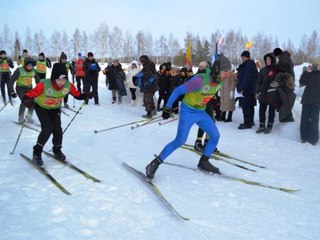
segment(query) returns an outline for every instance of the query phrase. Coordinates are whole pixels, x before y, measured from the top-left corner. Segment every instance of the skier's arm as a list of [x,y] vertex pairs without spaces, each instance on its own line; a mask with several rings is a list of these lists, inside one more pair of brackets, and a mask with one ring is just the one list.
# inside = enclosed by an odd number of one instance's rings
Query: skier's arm
[[49,58],[46,58],[46,66],[49,68],[53,67],[52,66],[51,62]]
[[34,87],[36,88],[34,88],[25,94],[26,97],[30,99],[33,99],[39,96],[43,93],[44,89],[44,82],[41,82]]
[[70,92],[69,92],[75,99],[80,100],[85,100],[89,98],[90,100],[93,97],[94,93],[95,92],[84,93],[80,93],[76,88],[73,83],[70,83]]
[[173,103],[174,103],[179,96],[187,93],[196,91],[200,89],[202,89],[201,88],[203,84],[203,78],[199,76],[196,75],[189,80],[189,81],[182,85],[174,89],[174,90],[170,96],[168,101],[166,105],[167,108],[172,108]]
[[34,78],[35,78],[36,85],[37,84],[40,82],[40,78],[38,74],[39,73],[34,70],[36,74]]
[[8,62],[10,68],[14,68],[14,66],[13,62],[9,57]]
[[20,74],[20,71],[18,67],[14,72],[9,81],[8,88],[9,93],[10,95],[13,91],[14,93],[14,83],[18,78]]
[[306,70],[301,76],[299,82],[299,83],[301,87],[306,85],[309,78],[310,72],[309,74]]

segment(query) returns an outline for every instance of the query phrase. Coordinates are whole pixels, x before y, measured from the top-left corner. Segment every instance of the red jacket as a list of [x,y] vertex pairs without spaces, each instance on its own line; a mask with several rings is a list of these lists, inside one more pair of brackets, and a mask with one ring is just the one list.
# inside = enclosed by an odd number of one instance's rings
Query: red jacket
[[76,62],[75,66],[76,70],[76,76],[80,77],[84,77],[85,74],[84,71],[83,67],[84,59],[78,59]]

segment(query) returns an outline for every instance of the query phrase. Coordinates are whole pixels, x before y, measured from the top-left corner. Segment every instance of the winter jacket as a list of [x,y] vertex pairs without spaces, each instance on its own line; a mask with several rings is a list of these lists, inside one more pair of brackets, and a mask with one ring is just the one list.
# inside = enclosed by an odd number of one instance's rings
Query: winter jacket
[[221,101],[220,105],[220,109],[222,112],[229,111],[234,111],[235,109],[235,103],[234,96],[232,99],[230,96],[230,92],[233,91],[233,93],[234,93],[236,85],[236,78],[235,74],[231,74],[230,78],[224,80],[220,92],[220,101]]
[[[120,63],[118,66],[113,65],[109,66],[107,71],[106,72],[106,76],[109,81],[108,89],[111,90],[119,90],[119,86],[122,90],[122,87],[124,87],[124,82],[126,78],[125,74],[122,68],[122,67]],[[122,81],[122,85],[121,83]]]
[[314,104],[320,106],[320,70],[314,70],[316,71],[308,72],[304,72],[301,76],[299,81],[300,85],[301,86],[305,86],[304,92],[302,96],[301,103],[302,104]]
[[266,58],[269,57],[271,58],[271,65],[267,66],[267,65],[261,69],[258,75],[257,81],[256,84],[256,89],[255,93],[258,94],[259,94],[259,102],[262,104],[268,104],[267,96],[268,92],[268,89],[270,89],[270,84],[273,80],[275,76],[275,69],[276,59],[273,53],[269,53],[264,56],[265,65],[266,63]]
[[157,74],[158,74],[158,85],[159,89],[165,91],[169,91],[171,82],[171,74],[169,69],[167,67],[164,71],[162,68],[163,65],[168,66],[166,65],[168,64],[164,63],[158,68],[160,69]]
[[281,122],[286,119],[286,118],[290,113],[291,115],[291,109],[293,108],[296,96],[294,92],[293,93],[295,83],[294,82],[292,76],[288,73],[278,73],[275,77],[274,81],[269,85],[272,87],[276,87],[276,89],[278,93],[282,103],[279,109],[279,121]]
[[151,77],[156,78],[148,88],[142,88],[142,91],[146,93],[155,93],[158,89],[157,78],[157,74],[156,70],[155,65],[151,60],[146,60],[141,71],[143,73],[144,73],[142,80],[143,84],[148,81]]
[[254,61],[249,59],[241,64],[237,70],[238,70],[238,79],[237,90],[240,94],[242,91],[244,96],[247,95],[247,96],[251,95],[255,93],[255,84],[258,72]]
[[280,55],[279,60],[279,61],[276,65],[276,71],[277,73],[281,72],[284,73],[288,73],[292,76],[293,80],[295,80],[294,67],[294,65],[291,58],[291,54],[287,51],[285,51]]
[[[132,77],[134,77],[139,71],[140,73],[140,70],[138,62],[134,60],[134,61],[131,62],[129,66],[128,72],[126,76],[126,82],[125,80],[126,85],[130,88],[136,88],[136,87],[133,82]],[[134,64],[138,67],[133,69],[132,69],[132,64]]]
[[90,60],[87,58],[83,65],[83,67],[85,74],[85,81],[98,81],[98,79],[99,73],[101,69],[98,63],[95,59],[91,60]]

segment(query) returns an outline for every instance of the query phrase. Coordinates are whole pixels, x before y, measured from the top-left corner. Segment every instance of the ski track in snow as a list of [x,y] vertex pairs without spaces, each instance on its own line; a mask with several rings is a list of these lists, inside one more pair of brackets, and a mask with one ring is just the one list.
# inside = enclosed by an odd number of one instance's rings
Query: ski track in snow
[[[124,97],[122,105],[111,103],[111,93],[105,87],[103,74],[99,79],[100,106],[93,105],[93,99],[81,111],[64,135],[63,150],[70,162],[102,181],[101,183],[95,183],[69,168],[43,154],[46,169],[73,195],[69,196],[62,193],[42,175],[19,156],[19,152],[30,156],[39,133],[25,128],[14,154],[10,154],[21,128],[10,121],[16,121],[20,100],[16,98],[14,107],[8,105],[0,114],[0,230],[0,240],[18,240],[59,239],[78,240],[87,239],[218,239],[247,240],[268,239],[313,240],[318,238],[320,211],[318,205],[320,201],[319,178],[319,145],[300,144],[299,130],[301,106],[299,102],[303,89],[297,88],[296,92],[298,96],[293,110],[295,122],[283,124],[278,122],[278,114],[271,134],[267,135],[254,133],[258,126],[258,105],[255,110],[255,128],[239,131],[237,127],[242,121],[242,111],[237,107],[232,123],[217,123],[221,136],[218,148],[223,152],[247,161],[266,166],[266,169],[260,169],[231,160],[229,161],[258,170],[254,173],[232,166],[220,161],[210,160],[225,174],[252,180],[275,186],[300,189],[298,193],[291,194],[217,178],[214,176],[161,164],[154,180],[155,184],[181,215],[191,218],[189,222],[182,222],[163,205],[148,187],[122,165],[122,160],[143,172],[145,167],[162,148],[176,136],[177,121],[161,126],[155,124],[131,130],[129,126],[96,134],[93,130],[99,130],[141,119],[141,115],[145,113],[142,105],[141,94],[138,90],[139,105],[135,107],[129,107],[130,96]],[[166,161],[192,167],[196,167],[199,158],[197,154],[178,148]],[[63,129],[67,126],[74,113],[66,110],[71,116],[61,115]],[[193,144],[198,129],[195,125],[191,130],[187,142]],[[300,75],[303,65],[296,67],[296,76]],[[51,150],[51,137],[44,149]],[[76,101],[76,111],[80,106],[82,101]],[[73,107],[73,99],[69,96],[69,105]]]

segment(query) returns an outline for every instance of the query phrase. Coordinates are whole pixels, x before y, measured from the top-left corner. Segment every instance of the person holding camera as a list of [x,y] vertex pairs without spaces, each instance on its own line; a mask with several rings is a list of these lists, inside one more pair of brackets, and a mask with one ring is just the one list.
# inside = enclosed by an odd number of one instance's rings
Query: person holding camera
[[299,82],[301,87],[305,86],[304,92],[301,99],[302,109],[301,119],[300,126],[300,132],[301,142],[304,143],[308,142],[312,144],[312,145],[316,145],[318,141],[319,137],[319,122],[320,100],[320,69],[318,64],[313,64],[307,68],[305,72],[301,76]]

